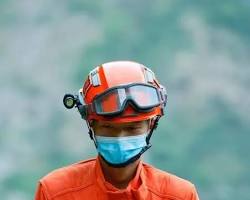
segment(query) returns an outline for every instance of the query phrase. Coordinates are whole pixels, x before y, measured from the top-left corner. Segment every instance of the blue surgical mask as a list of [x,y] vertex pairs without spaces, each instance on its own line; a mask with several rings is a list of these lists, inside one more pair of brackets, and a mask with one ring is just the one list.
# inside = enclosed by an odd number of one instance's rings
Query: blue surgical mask
[[147,145],[146,141],[147,133],[139,135],[135,136],[117,137],[115,137],[95,136],[98,151],[105,160],[112,164],[119,164],[124,163],[141,152],[142,149]]

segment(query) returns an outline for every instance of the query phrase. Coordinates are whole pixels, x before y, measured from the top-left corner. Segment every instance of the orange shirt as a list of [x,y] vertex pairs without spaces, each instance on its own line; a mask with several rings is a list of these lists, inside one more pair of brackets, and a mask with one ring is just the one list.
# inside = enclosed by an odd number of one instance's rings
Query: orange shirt
[[187,181],[178,177],[163,171],[162,171],[140,161],[135,177],[130,182],[126,189],[118,189],[109,183],[105,181],[100,164],[99,159],[95,158],[74,164],[54,171],[49,174],[40,180],[35,197],[35,200],[82,200],[86,199],[95,200],[146,200],[158,200],[162,199],[169,200],[199,200],[194,185]]

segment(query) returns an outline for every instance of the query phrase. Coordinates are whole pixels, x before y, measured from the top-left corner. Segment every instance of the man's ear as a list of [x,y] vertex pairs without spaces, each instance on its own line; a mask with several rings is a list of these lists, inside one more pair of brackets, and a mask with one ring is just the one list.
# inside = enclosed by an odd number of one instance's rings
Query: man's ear
[[95,120],[91,120],[90,122],[89,120],[89,125],[93,130],[96,124],[96,121]]
[[150,118],[152,119],[149,119],[149,129],[151,130],[152,129],[154,125],[154,120],[155,122],[154,118]]
[[156,120],[157,122],[157,117],[156,117],[149,119],[149,126],[150,130],[157,127],[156,125],[155,127]]

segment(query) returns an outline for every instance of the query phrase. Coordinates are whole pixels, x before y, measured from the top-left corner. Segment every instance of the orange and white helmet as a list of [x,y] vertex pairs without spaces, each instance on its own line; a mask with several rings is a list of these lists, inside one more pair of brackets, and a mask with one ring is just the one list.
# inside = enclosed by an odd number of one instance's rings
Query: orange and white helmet
[[163,110],[167,101],[167,96],[165,88],[158,82],[153,72],[148,68],[141,64],[130,61],[114,61],[116,62],[111,62],[100,65],[90,72],[83,86],[79,92],[79,101],[81,105],[79,110],[83,118],[88,121],[95,120],[100,120],[116,122],[129,122],[146,120],[155,117],[160,117],[164,114]]

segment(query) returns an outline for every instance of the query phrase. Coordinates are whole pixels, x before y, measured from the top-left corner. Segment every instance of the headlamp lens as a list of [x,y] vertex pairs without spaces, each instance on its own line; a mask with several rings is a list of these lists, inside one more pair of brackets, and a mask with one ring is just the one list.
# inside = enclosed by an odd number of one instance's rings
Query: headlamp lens
[[65,94],[64,98],[63,99],[64,106],[69,109],[73,108],[75,104],[76,101],[74,96],[70,94]]

